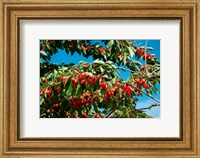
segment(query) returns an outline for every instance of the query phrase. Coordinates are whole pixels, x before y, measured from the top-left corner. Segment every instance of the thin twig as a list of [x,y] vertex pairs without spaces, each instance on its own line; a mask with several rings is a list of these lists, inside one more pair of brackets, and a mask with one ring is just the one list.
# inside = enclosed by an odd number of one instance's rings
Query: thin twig
[[160,103],[160,101],[156,99],[152,96],[141,90],[138,90],[148,96],[157,102]]
[[146,108],[135,109],[139,111],[145,110],[149,110],[153,107],[160,106],[160,104],[155,103],[155,104]]
[[[104,117],[107,118],[113,113],[112,108],[109,113]],[[118,110],[119,105],[118,103],[116,110],[117,108]]]
[[[117,67],[116,70],[119,69],[126,71],[132,72],[134,74],[138,74],[134,72],[136,71],[132,71],[132,70],[121,67]],[[155,77],[153,76],[149,76],[148,79],[153,78]],[[156,75],[155,78],[160,77],[160,75]],[[157,68],[156,72],[158,70]],[[155,71],[154,70],[154,72],[155,72]],[[153,72],[152,71],[152,73],[153,73]]]
[[[148,96],[157,102],[160,103],[160,101],[156,99],[152,96],[145,92],[139,89],[138,88],[139,91]],[[130,84],[133,88],[136,88],[134,85]]]

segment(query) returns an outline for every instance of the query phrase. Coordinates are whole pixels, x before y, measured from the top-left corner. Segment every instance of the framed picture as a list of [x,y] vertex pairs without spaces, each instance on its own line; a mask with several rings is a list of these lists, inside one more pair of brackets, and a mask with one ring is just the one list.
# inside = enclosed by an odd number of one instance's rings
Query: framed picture
[[55,2],[51,1],[47,3],[45,1],[35,2],[27,0],[20,2],[14,0],[1,2],[2,21],[1,52],[1,104],[0,108],[1,118],[1,157],[123,157],[182,157],[199,157],[199,119],[198,115],[199,105],[199,57],[198,53],[199,47],[199,26],[198,17],[199,1],[155,1],[127,1],[123,2],[117,1],[65,1]]

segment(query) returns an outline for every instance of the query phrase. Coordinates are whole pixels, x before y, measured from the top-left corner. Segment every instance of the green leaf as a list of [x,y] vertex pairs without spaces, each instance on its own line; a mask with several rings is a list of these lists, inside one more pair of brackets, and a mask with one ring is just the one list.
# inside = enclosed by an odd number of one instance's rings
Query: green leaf
[[149,50],[153,50],[153,48],[152,47],[148,47],[145,49]]
[[131,57],[134,57],[135,55],[132,48],[131,47],[127,47]]
[[98,108],[95,104],[94,106],[94,109],[96,113],[99,113],[100,111],[99,106]]
[[86,51],[87,50],[83,49],[83,54],[86,55],[87,55]]
[[49,56],[44,52],[46,51],[40,51],[40,55],[44,57],[45,57]]
[[73,87],[72,88],[72,83],[70,82],[69,86],[66,91],[66,96],[69,96],[67,97],[71,96]]
[[100,70],[102,74],[104,71],[104,70],[100,65]]
[[44,98],[41,98],[40,101],[40,105],[42,105],[44,101]]
[[108,47],[108,48],[112,47],[113,43],[114,45],[114,40],[110,40],[108,44],[107,43]]
[[152,90],[158,95],[158,89],[154,86],[152,86]]
[[126,64],[126,62],[127,56],[125,52],[123,60],[124,64],[125,66]]
[[79,83],[76,88],[76,92],[75,95],[77,95],[79,93],[81,86]]
[[103,97],[99,97],[100,104],[102,101],[103,103]]
[[97,64],[104,65],[106,63],[102,61],[97,59],[98,60],[96,60],[92,63]]
[[113,62],[109,60],[110,61],[106,61],[106,63],[112,65],[113,63]]

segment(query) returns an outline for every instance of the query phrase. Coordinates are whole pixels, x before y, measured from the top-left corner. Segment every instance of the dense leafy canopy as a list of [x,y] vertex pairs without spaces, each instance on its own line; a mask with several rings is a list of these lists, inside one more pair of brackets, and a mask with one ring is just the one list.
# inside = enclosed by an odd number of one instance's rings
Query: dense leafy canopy
[[[159,101],[152,97],[152,93],[158,94],[158,91],[155,85],[160,83],[160,63],[155,55],[148,53],[154,48],[143,46],[138,46],[134,41],[128,40],[101,40],[97,41],[91,40],[41,40],[40,45],[40,116],[43,117],[76,118],[105,118],[109,117],[118,118],[142,118],[151,117],[144,113],[144,109],[150,109],[154,106],[160,106]],[[50,64],[51,56],[56,53],[58,53],[58,49],[65,50],[66,53],[72,55],[75,53],[81,54],[87,58],[92,55],[94,61],[90,63],[81,60],[78,65],[71,63],[64,63],[60,65],[56,64]],[[141,109],[136,109],[138,97],[146,95],[155,100],[156,103],[151,105],[147,105],[147,108]],[[121,70],[131,72],[131,74],[126,81],[121,78],[118,70]]]

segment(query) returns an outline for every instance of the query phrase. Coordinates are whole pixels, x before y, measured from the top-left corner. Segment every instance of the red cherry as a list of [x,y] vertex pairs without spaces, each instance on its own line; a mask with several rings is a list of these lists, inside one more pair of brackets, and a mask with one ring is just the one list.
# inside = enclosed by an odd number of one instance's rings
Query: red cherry
[[116,97],[118,98],[116,99],[120,99],[120,95],[118,93]]
[[88,117],[89,116],[85,113],[82,113],[83,118],[84,117]]
[[131,96],[131,92],[132,91],[128,90],[127,89],[126,94],[129,98]]
[[145,83],[144,86],[144,88],[149,89],[151,87],[149,85]]
[[72,102],[74,102],[74,97],[70,97],[69,100]]
[[81,73],[80,73],[76,76],[81,80],[83,76]]
[[71,114],[70,113],[66,113],[66,116],[71,117]]
[[97,75],[97,79],[100,79],[101,76],[99,75]]
[[99,46],[98,50],[100,53],[104,52],[104,49],[100,47]]
[[58,104],[54,104],[53,107],[58,107],[60,105]]
[[82,66],[84,69],[88,69],[89,67],[89,65],[84,65]]
[[85,79],[81,81],[80,84],[84,84],[88,81]]
[[43,82],[46,83],[47,83],[48,79],[46,77]]
[[141,85],[145,83],[146,81],[147,80],[143,79],[138,83]]
[[45,89],[43,89],[40,91],[40,95],[43,95],[45,93]]
[[75,109],[79,109],[80,107],[80,105],[76,102],[74,102],[74,107]]
[[79,83],[78,82],[78,80],[76,79],[72,82],[75,84]]
[[141,50],[140,53],[142,55],[146,52],[143,50]]
[[133,80],[136,82],[137,83],[141,82],[140,81],[140,79],[137,78]]
[[145,70],[146,67],[143,65],[141,68],[141,70]]
[[66,77],[65,76],[61,76],[60,79],[61,82],[66,82]]
[[86,78],[88,78],[89,74],[88,76],[88,73],[83,73],[83,76]]
[[124,84],[122,87],[123,90],[126,90],[127,88],[126,84],[125,86]]
[[100,84],[99,82],[99,86],[102,88],[105,88],[106,87],[106,83],[105,82],[101,82]]
[[49,109],[48,108],[46,112],[49,113],[52,111]]
[[77,66],[76,68],[73,69],[77,71],[79,70]]
[[112,95],[111,91],[109,90],[111,89],[107,89],[106,91],[106,95],[109,97],[113,96]]
[[52,90],[47,90],[46,93],[48,98],[51,97],[52,93]]
[[115,84],[116,86],[120,86],[120,84],[118,80],[117,80]]
[[82,105],[83,104],[87,103],[87,101],[88,100],[84,99],[82,100],[81,101]]
[[74,48],[74,46],[73,45],[69,45],[69,48]]
[[134,87],[135,92],[136,91],[137,91],[141,90],[137,87]]
[[56,86],[58,84],[55,82],[54,81],[53,86]]
[[56,89],[58,93],[61,92],[61,87],[60,86],[56,88]]
[[72,83],[75,79],[74,77],[71,77],[71,78]]
[[101,116],[99,114],[95,114],[94,116],[95,118],[99,118]]

